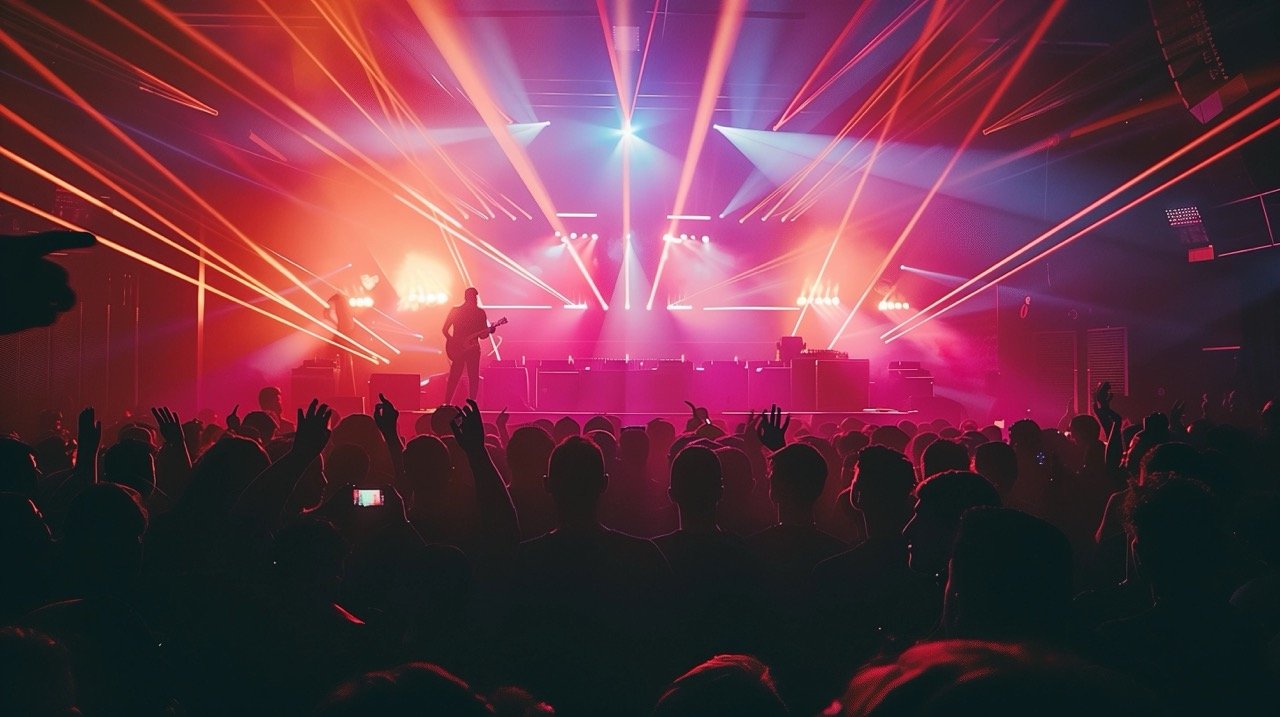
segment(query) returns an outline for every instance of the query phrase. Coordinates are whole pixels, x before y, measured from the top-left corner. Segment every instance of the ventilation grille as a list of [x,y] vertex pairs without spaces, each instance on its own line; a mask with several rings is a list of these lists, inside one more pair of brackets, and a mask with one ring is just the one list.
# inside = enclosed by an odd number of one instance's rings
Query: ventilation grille
[[1129,395],[1127,327],[1108,327],[1088,330],[1086,339],[1088,380],[1090,392],[1103,382],[1110,382],[1114,394],[1125,396]]

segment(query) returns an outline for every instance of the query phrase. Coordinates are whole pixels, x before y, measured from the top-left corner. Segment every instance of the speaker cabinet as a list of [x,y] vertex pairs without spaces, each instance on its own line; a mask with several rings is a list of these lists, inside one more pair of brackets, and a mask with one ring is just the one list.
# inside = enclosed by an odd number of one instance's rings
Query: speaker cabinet
[[843,360],[821,360],[814,362],[815,410],[823,412],[861,411],[867,407],[869,388],[869,361],[864,359],[847,359]]
[[421,409],[421,378],[420,374],[396,373],[374,373],[369,375],[368,386],[368,406],[375,406],[378,402],[380,393],[385,395],[399,410],[403,411],[407,410],[416,411]]

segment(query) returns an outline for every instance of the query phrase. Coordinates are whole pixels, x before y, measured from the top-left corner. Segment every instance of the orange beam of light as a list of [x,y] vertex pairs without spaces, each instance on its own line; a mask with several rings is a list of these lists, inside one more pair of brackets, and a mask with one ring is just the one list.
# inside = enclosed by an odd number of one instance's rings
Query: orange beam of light
[[640,87],[642,81],[651,43],[656,25],[659,5],[662,0],[654,0],[654,5],[651,11],[651,17],[641,58],[630,103],[630,108],[628,112],[628,116],[634,115],[635,108],[638,102]]
[[[310,112],[263,78],[233,55],[194,29],[180,17],[155,0],[141,0],[144,4],[172,24],[175,28],[226,63],[333,141],[383,176],[392,184],[400,188],[459,228],[461,224],[381,165],[366,155]],[[175,55],[187,61],[190,65],[285,127],[291,126],[212,73],[173,50]],[[103,4],[103,0],[89,0],[94,5],[141,34],[153,40],[158,46],[172,50],[138,26]],[[304,141],[357,173],[368,176],[345,159],[306,134],[295,131]]]
[[[677,216],[685,213],[685,206],[701,151],[711,124],[716,102],[733,53],[747,6],[746,0],[722,0],[720,11],[699,99],[696,108],[690,140],[681,172],[671,214]],[[658,267],[654,277],[646,308],[651,311],[672,244],[664,241]],[[671,234],[675,232],[678,220],[671,220],[667,233]]]
[[556,210],[548,192],[522,146],[511,135],[500,111],[481,74],[472,59],[471,53],[452,18],[440,3],[423,0],[410,0],[410,5],[470,98],[477,111],[554,230],[563,231],[563,226],[556,216]]
[[[822,282],[834,252],[846,229],[855,207],[871,175],[874,164],[882,151],[897,115],[907,94],[914,85],[913,80],[923,56],[923,45],[917,45],[917,51],[912,52],[903,73],[894,101],[882,118],[883,126],[862,173],[843,214],[839,225],[833,236],[813,284],[815,290]],[[931,30],[939,25],[942,14],[943,2],[938,2],[931,10],[921,34],[921,38],[931,37]],[[800,309],[792,334],[797,334],[809,307],[810,303],[806,302]]]
[[353,323],[366,332],[377,341],[381,343],[398,356],[402,353],[400,349],[375,332],[368,326],[358,318],[353,317]]
[[699,289],[683,298],[686,303],[701,295],[738,282],[770,270],[787,262],[798,258],[812,249],[800,247],[774,257],[751,268],[709,286]]
[[[419,0],[409,0],[412,8],[468,95],[494,138],[522,180],[553,230],[564,233],[564,225],[559,219],[549,193],[524,149],[511,135],[494,99],[451,17],[438,4]],[[575,252],[571,250],[570,254],[587,284],[603,308],[607,309],[607,304],[590,273]]]
[[[473,239],[455,231],[444,222],[436,221],[436,225],[443,231],[512,270],[519,275],[557,298],[569,303],[574,303],[527,270],[517,262],[499,251],[490,244],[482,239],[477,238]],[[413,211],[425,217],[430,218],[427,211],[400,195],[393,195],[397,200]]]
[[283,17],[276,13],[265,0],[258,0],[260,7],[269,15],[304,54],[330,82],[383,137],[395,150],[411,164],[436,191],[441,190],[429,176],[390,134],[354,96],[302,39],[285,21]]
[[[204,284],[204,290],[279,322],[295,330],[311,336],[377,365],[380,361],[372,355],[367,355],[270,312],[252,303],[234,296],[215,287]],[[96,235],[98,243],[166,274],[199,288],[201,283],[196,279],[153,259],[99,235]],[[62,218],[47,212],[0,190],[0,200],[8,203],[41,218],[71,230],[88,232],[88,230]]]
[[910,331],[952,309],[1016,274],[1027,267],[1072,243],[1118,216],[1141,204],[1202,169],[1230,154],[1259,137],[1280,127],[1279,117],[1188,168],[1081,230],[1069,236],[1043,252],[1006,272],[910,326],[905,326],[933,308],[937,302],[881,336],[885,343],[898,339]]
[[828,348],[834,347],[884,271],[897,254],[973,139],[977,136],[1014,79],[1019,74],[1045,34],[1065,6],[1067,0],[1055,0],[1046,10],[1022,48],[970,127],[947,163],[918,206],[892,246],[873,274],[829,344]]
[[[278,293],[171,221],[148,203],[50,136],[3,104],[0,104],[0,114],[35,137],[44,144],[106,186],[118,195],[133,203],[154,219],[225,265],[239,277],[260,292],[287,307],[292,304]],[[181,251],[190,251],[144,225],[135,224],[138,228]],[[68,185],[63,187],[79,194],[79,190]],[[133,225],[135,219],[121,217]],[[45,177],[60,184],[63,180]],[[309,317],[304,310],[295,309],[302,314]],[[219,271],[224,271],[215,264],[210,263]]]
[[147,164],[175,185],[195,203],[224,225],[238,238],[265,262],[274,268],[323,306],[328,304],[289,270],[277,261],[219,212],[200,195],[120,129],[5,31],[0,28],[0,42],[17,55],[43,78],[89,115],[113,136],[120,141]]
[[[783,213],[783,219],[797,217],[817,202],[818,197],[834,184],[826,182],[844,163],[870,134],[885,121],[890,113],[885,113],[870,127],[866,133],[849,147],[828,169],[820,178],[813,183],[790,208]],[[960,49],[968,38],[984,25],[985,21],[1003,4],[1003,0],[999,0],[990,6],[986,12],[972,24],[971,28],[963,35],[914,82],[908,81],[910,88],[904,93],[900,93],[892,108],[896,114],[897,105],[905,95],[917,90],[936,72],[940,70],[954,53]],[[860,120],[870,108],[891,85],[883,84],[874,95],[855,115],[854,123]],[[922,35],[931,41],[937,35],[937,31],[929,32],[930,21],[926,20],[926,28]],[[785,196],[765,216],[771,216],[785,200]],[[919,57],[920,53],[914,53],[909,56],[913,58]],[[936,26],[939,31],[946,20]],[[925,45],[918,45],[921,51]]]
[[65,37],[98,53],[118,64],[122,65],[156,86],[139,85],[139,89],[178,103],[216,117],[220,113],[214,108],[172,84],[158,77],[134,63],[54,18],[20,0],[13,0],[12,6],[52,28]]
[[928,0],[913,0],[915,1],[883,28],[849,60],[817,89],[802,100],[800,98],[816,78],[817,73],[824,67],[853,28],[857,20],[873,3],[865,2],[857,9],[840,35],[829,48],[772,129],[777,130],[806,107],[862,59],[891,36],[917,12],[921,9]]
[[[563,295],[528,272],[500,251],[478,238],[473,240],[459,232],[463,228],[460,222],[352,145],[313,115],[281,92],[215,43],[197,32],[176,15],[153,0],[142,0],[154,11],[170,22],[174,27],[236,69],[257,86],[285,105],[326,136],[357,157],[430,211],[424,211],[400,195],[391,191],[392,196],[450,234],[503,264],[517,269],[520,274],[559,299],[566,300]],[[383,190],[389,189],[377,180],[320,142],[300,131],[251,99],[237,88],[157,39],[138,25],[98,0],[89,0],[95,7],[148,40],[171,56],[195,70],[293,132],[310,145]]]
[[[88,203],[98,208],[157,239],[187,256],[194,259],[202,266],[208,266],[252,290],[259,291],[258,286],[233,274],[217,264],[206,259],[200,253],[194,252],[108,205],[100,199],[5,148],[0,145],[0,155],[79,197]],[[325,325],[318,319],[308,314],[282,297],[274,296],[264,293],[264,297],[275,300],[282,305],[295,311],[305,318],[320,325]],[[352,342],[359,348],[378,358],[383,358],[356,342]]]
[[[256,291],[288,308],[289,302],[274,291],[265,292],[259,283],[248,280],[205,258],[200,254],[163,235],[130,216],[108,205],[99,198],[20,156],[0,144],[0,155],[65,190],[74,194],[93,206],[141,231],[202,264],[207,266],[250,289]],[[208,254],[208,248],[198,241],[199,248]],[[311,319],[314,318],[298,309],[302,316]]]
[[[1198,137],[1071,215],[987,269],[963,283],[887,332],[885,336],[898,335],[918,326],[917,320],[998,270],[1006,264],[1028,252],[1060,231],[1195,149],[1234,126],[1259,109],[1280,97],[1280,87],[1257,100],[1236,114],[1207,130]],[[932,314],[923,320],[932,319]]]
[[1119,124],[1123,123],[1141,116],[1181,104],[1181,100],[1176,93],[1170,92],[1156,99],[1144,102],[1136,106],[1071,130],[1067,134],[1067,139],[1073,139]]
[[[369,79],[384,115],[390,118],[390,113],[382,97],[386,95],[398,117],[408,120],[414,127],[415,135],[422,138],[447,167],[480,202],[484,203],[475,186],[463,173],[461,169],[437,142],[433,141],[420,118],[386,75],[378,62],[376,54],[359,32],[360,26],[350,27],[343,21],[336,10],[323,0],[312,0],[312,4],[356,59]],[[432,179],[419,169],[428,182],[439,191]],[[401,129],[405,128],[402,120]]]
[[588,270],[575,247],[570,243],[564,243],[568,253],[584,277],[588,277],[588,281],[589,287],[595,296],[603,310],[608,310],[609,307],[601,292],[594,282],[589,279],[590,274]]
[[[802,168],[770,192],[740,218],[738,222],[743,223],[772,200],[777,199],[769,213],[776,211],[804,181],[851,132],[856,124],[869,113],[902,76],[906,70],[935,38],[947,21],[931,24],[927,22],[925,27],[910,49],[900,58],[892,70],[888,72],[868,98],[832,138],[828,145]],[[931,17],[944,2],[939,1],[931,13]],[[874,126],[867,131],[867,137],[874,130]],[[858,143],[845,153],[850,154]]]
[[596,0],[597,12],[603,32],[604,42],[616,88],[623,129],[629,129],[631,120],[631,107],[627,100],[629,96],[622,68],[619,63],[617,50],[612,35],[612,29],[605,4],[605,0]]

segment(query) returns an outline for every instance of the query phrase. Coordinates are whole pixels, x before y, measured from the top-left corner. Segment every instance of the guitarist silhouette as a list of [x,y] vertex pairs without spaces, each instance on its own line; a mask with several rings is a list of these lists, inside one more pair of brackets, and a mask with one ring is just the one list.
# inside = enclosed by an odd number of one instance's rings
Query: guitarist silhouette
[[[486,312],[478,306],[478,289],[466,288],[463,303],[451,309],[441,330],[446,339],[446,353],[451,361],[451,365],[446,385],[445,404],[451,404],[464,367],[468,377],[468,397],[475,399],[478,391],[480,354],[479,340],[492,334],[498,325],[490,326]],[[505,319],[498,323],[505,323]]]

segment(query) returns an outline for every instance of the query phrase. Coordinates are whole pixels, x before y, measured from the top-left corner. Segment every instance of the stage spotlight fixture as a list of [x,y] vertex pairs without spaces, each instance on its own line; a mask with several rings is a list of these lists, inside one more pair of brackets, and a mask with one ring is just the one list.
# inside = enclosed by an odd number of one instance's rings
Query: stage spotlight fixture
[[709,235],[704,235],[700,238],[703,244],[708,244],[710,243],[710,239]]
[[578,238],[578,234],[575,232],[571,232],[573,233],[570,233],[569,237],[571,240],[575,240]]
[[558,230],[554,232],[554,236],[559,239],[562,235],[562,232]]
[[348,302],[349,306],[356,308],[371,308],[374,304],[373,297],[365,295],[367,296],[349,297]]
[[598,240],[599,236],[598,233],[592,233],[590,236],[591,240]]

